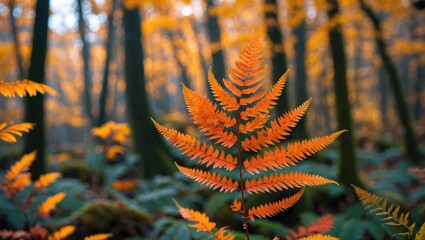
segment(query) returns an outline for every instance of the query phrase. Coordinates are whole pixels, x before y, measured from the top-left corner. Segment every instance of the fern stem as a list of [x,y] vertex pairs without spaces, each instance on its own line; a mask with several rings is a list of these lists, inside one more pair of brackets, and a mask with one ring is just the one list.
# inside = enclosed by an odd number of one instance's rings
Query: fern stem
[[7,186],[12,192],[13,193],[9,196],[12,200],[17,206],[23,214],[26,222],[27,222],[28,233],[32,228],[32,225],[29,217],[26,211],[24,206],[18,201],[15,195],[16,195],[16,191],[7,179],[0,175],[0,180],[7,185]]
[[244,226],[246,235],[246,239],[249,240],[248,219],[245,203],[244,196],[243,172],[243,166],[241,154],[242,148],[241,149],[240,132],[239,127],[241,119],[240,114],[240,108],[238,111],[236,130],[237,139],[238,157],[238,166],[240,182],[241,203],[241,205],[243,213]]

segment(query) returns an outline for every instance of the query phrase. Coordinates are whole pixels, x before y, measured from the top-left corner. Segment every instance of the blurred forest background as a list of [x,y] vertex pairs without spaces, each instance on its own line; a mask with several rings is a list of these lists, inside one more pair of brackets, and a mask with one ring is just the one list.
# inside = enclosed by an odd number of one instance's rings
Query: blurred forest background
[[[37,158],[31,169],[33,176],[38,176],[60,163],[82,159],[95,149],[99,142],[92,134],[92,129],[111,121],[129,123],[132,134],[129,152],[139,154],[138,171],[130,173],[149,179],[162,175],[171,175],[176,169],[172,161],[183,157],[164,142],[151,123],[151,116],[181,131],[196,135],[196,129],[192,125],[184,103],[181,83],[196,91],[212,97],[207,80],[210,67],[218,80],[228,77],[227,68],[258,28],[264,38],[268,88],[289,68],[289,75],[286,87],[273,115],[277,116],[312,97],[312,102],[304,120],[296,127],[290,140],[322,136],[339,129],[349,129],[348,133],[342,135],[335,146],[318,157],[325,166],[331,166],[338,182],[348,186],[353,183],[383,192],[392,191],[390,195],[403,202],[410,202],[404,195],[407,178],[392,172],[400,162],[407,175],[407,166],[424,166],[425,118],[425,1],[419,0],[178,0],[37,0],[1,0],[0,8],[0,81],[8,82],[26,79],[48,84],[58,92],[58,96],[40,96],[0,101],[1,109],[0,122],[13,123],[23,121],[36,123],[35,128],[15,145],[0,142],[0,156],[5,160],[38,149]],[[416,215],[423,220],[423,188],[412,205],[422,204]],[[114,158],[127,152],[117,148]],[[5,170],[9,164],[4,160],[0,165]]]

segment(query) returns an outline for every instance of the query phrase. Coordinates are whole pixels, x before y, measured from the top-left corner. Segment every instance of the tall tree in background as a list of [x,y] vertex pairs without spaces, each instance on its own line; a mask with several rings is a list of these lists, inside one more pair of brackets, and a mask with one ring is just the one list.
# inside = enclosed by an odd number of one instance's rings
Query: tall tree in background
[[83,95],[83,109],[85,110],[86,114],[89,119],[92,126],[95,126],[95,119],[92,112],[91,95],[92,84],[92,80],[90,68],[90,50],[91,48],[89,43],[86,38],[86,26],[84,18],[83,9],[83,5],[82,0],[77,0],[78,8],[79,30],[80,37],[82,42],[82,46],[83,68],[84,86]]
[[[267,28],[267,33],[268,37],[271,42],[272,64],[272,80],[274,83],[278,81],[281,76],[286,72],[288,67],[283,42],[283,35],[282,35],[278,17],[278,6],[276,0],[265,0],[265,21]],[[281,116],[285,112],[289,110],[288,88],[284,88],[281,96],[277,101],[276,112],[277,116]]]
[[[215,5],[214,0],[206,0],[207,29],[207,33],[208,35],[212,53],[212,70],[217,80],[220,84],[224,84],[222,80],[225,76],[226,68],[225,69],[224,56],[223,51],[221,43],[221,30],[219,25],[218,18],[213,12]],[[214,99],[212,91],[207,86],[208,96],[210,99]]]
[[18,34],[19,33],[14,14],[15,1],[13,0],[9,0],[8,2],[9,12],[10,10],[9,19],[11,31],[11,35],[13,39],[13,43],[14,49],[16,56],[16,61],[18,69],[18,76],[19,80],[21,80],[25,78],[25,69],[21,53],[21,49]]
[[329,36],[331,56],[333,61],[334,78],[334,89],[338,129],[345,129],[349,131],[340,136],[339,141],[339,169],[338,182],[342,183],[347,186],[353,184],[363,186],[359,176],[357,158],[355,139],[352,116],[347,84],[347,67],[343,36],[340,29],[342,25],[338,22],[339,8],[337,0],[328,0],[329,8],[328,13],[329,21],[334,21],[333,27],[330,29]]
[[[24,146],[24,152],[27,153],[36,150],[38,151],[37,156],[31,167],[32,176],[36,178],[40,175],[45,172],[46,168],[45,163],[45,122],[44,115],[45,111],[44,104],[44,95],[38,95],[34,97],[25,97],[25,122],[35,123],[35,128],[30,134],[26,135]],[[40,83],[45,83],[45,64],[47,48],[48,32],[49,6],[49,0],[37,0],[35,12],[35,18],[33,32],[33,40],[30,64],[28,72],[28,79]]]
[[108,27],[107,33],[106,46],[106,56],[103,76],[102,81],[102,88],[101,93],[99,99],[99,113],[97,121],[97,126],[103,125],[106,121],[107,117],[106,115],[106,111],[107,99],[109,91],[109,82],[110,68],[110,64],[114,55],[112,46],[115,38],[114,16],[117,5],[117,0],[112,0],[112,4],[110,12],[108,19],[107,27]]
[[124,8],[123,12],[125,61],[125,75],[126,87],[127,107],[129,115],[129,122],[132,130],[132,134],[134,151],[141,156],[141,160],[139,163],[139,173],[141,177],[152,177],[158,174],[169,174],[174,172],[174,165],[167,147],[160,137],[153,124],[150,119],[151,113],[149,106],[147,93],[145,87],[145,80],[143,60],[143,55],[141,29],[141,18],[138,8],[129,9]]
[[413,125],[413,122],[409,107],[402,82],[400,74],[394,62],[388,52],[386,43],[384,39],[380,20],[372,8],[362,0],[360,1],[361,7],[372,22],[376,35],[375,40],[378,53],[382,60],[383,65],[388,74],[388,78],[390,82],[390,86],[394,96],[395,103],[397,107],[399,117],[404,129],[405,145],[406,156],[413,162],[418,163],[421,159],[421,155],[418,142]]
[[[307,27],[305,19],[305,11],[304,0],[295,2],[294,13],[298,14],[302,14],[301,20],[294,29],[294,35],[296,36],[295,51],[296,52],[295,59],[295,102],[297,106],[301,104],[308,98],[307,91],[307,78],[305,66],[306,54],[306,41]],[[307,124],[307,116],[304,116],[299,122],[294,132],[296,138],[301,139],[308,139]]]

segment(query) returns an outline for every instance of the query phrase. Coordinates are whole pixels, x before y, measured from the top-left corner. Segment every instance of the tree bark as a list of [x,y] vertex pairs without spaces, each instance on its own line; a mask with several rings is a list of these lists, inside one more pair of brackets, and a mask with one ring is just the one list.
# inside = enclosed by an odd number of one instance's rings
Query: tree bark
[[102,88],[99,100],[99,113],[97,122],[97,126],[101,126],[105,123],[107,118],[106,113],[106,109],[107,99],[109,92],[109,82],[110,68],[110,64],[114,55],[112,51],[113,51],[112,46],[115,38],[114,15],[115,11],[117,7],[117,0],[112,0],[112,5],[110,14],[108,17],[108,26],[106,44],[106,56],[104,69],[102,81]]
[[84,107],[86,114],[89,119],[92,126],[95,126],[95,119],[92,110],[91,97],[92,81],[90,67],[90,51],[91,47],[89,43],[86,38],[86,27],[83,12],[83,7],[82,0],[77,0],[78,8],[79,28],[79,32],[82,43],[83,70],[84,83],[83,96]]
[[387,50],[387,45],[383,37],[383,33],[380,20],[372,8],[363,1],[361,1],[361,7],[362,9],[372,22],[376,35],[375,40],[378,53],[382,59],[383,65],[386,70],[387,71],[390,83],[390,87],[392,90],[400,121],[404,129],[405,147],[406,154],[410,161],[417,163],[421,160],[421,155],[418,142],[413,125],[413,122],[408,103],[405,93],[400,74],[393,60]]
[[[343,36],[340,29],[341,27],[339,23],[336,23],[334,27],[330,30],[329,35],[331,55],[333,62],[334,78],[333,76],[338,129],[344,129],[349,131],[339,136],[339,165],[338,182],[348,186],[352,184],[359,186],[364,186],[359,177],[357,157],[355,138],[351,109],[351,105],[349,101],[349,96],[347,84],[347,67]],[[328,13],[329,21],[336,21],[336,17],[340,14],[337,0],[328,0],[330,8],[329,8]]]
[[[307,32],[306,23],[305,19],[303,19],[300,25],[294,28],[294,33],[297,38],[297,42],[295,44],[295,49],[296,53],[295,60],[295,102],[297,106],[303,103],[308,98],[307,89],[307,78],[305,64],[306,40],[306,36]],[[304,139],[308,138],[307,125],[307,115],[304,115],[302,119],[299,122],[294,132],[295,138],[300,139]],[[305,11],[305,9],[294,9],[297,11]]]
[[9,0],[8,4],[10,13],[9,16],[9,20],[11,29],[11,33],[13,40],[14,47],[16,55],[16,61],[18,69],[18,76],[19,80],[23,80],[25,77],[25,70],[21,53],[21,49],[19,41],[18,32],[18,28],[16,24],[16,20],[13,14],[14,6],[15,8],[14,0]]
[[[224,60],[224,55],[221,43],[221,30],[218,22],[218,18],[216,15],[212,14],[212,10],[215,6],[214,0],[206,0],[207,27],[207,31],[211,48],[212,54],[212,70],[217,80],[220,84],[224,84],[222,80],[226,75],[226,70]],[[208,86],[209,86],[207,79],[206,78],[207,85],[206,83],[207,88],[208,96],[212,101],[216,101],[215,100],[214,96],[211,90]]]
[[[24,152],[26,153],[37,150],[37,156],[30,169],[33,178],[37,178],[46,171],[45,158],[45,124],[44,115],[45,111],[44,104],[44,95],[39,94],[34,97],[25,97],[25,122],[35,123],[35,128],[30,134],[26,135],[24,146]],[[33,33],[33,42],[31,56],[31,60],[28,73],[28,79],[40,83],[45,83],[45,64],[47,48],[48,32],[49,6],[49,0],[37,0],[35,13],[35,17]]]
[[124,8],[123,12],[125,61],[125,71],[126,89],[127,105],[130,125],[132,129],[133,150],[142,158],[139,164],[139,175],[142,177],[153,177],[158,174],[169,174],[174,173],[175,169],[170,152],[155,128],[151,120],[151,113],[148,102],[148,98],[145,86],[145,80],[143,60],[143,55],[141,29],[141,17],[138,9],[128,9]]
[[[272,82],[276,83],[282,75],[286,72],[288,67],[287,62],[286,56],[283,43],[283,35],[282,35],[278,17],[278,6],[276,0],[265,0],[266,9],[265,14],[265,22],[267,26],[267,33],[268,37],[271,42],[272,64]],[[283,90],[281,95],[277,102],[275,109],[277,116],[281,116],[285,112],[289,110],[288,92],[288,88],[286,86]]]

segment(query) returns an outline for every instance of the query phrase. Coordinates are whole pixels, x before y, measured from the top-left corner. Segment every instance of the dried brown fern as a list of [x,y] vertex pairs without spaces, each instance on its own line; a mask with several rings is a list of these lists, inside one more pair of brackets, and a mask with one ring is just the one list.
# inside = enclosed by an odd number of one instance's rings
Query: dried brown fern
[[[279,143],[289,135],[291,130],[305,113],[310,103],[310,99],[296,108],[271,121],[269,111],[276,105],[276,101],[281,94],[286,82],[287,74],[283,75],[268,92],[261,91],[265,70],[262,41],[258,32],[252,40],[241,52],[233,67],[228,70],[229,79],[223,79],[224,86],[219,84],[210,69],[208,80],[218,106],[209,99],[183,85],[183,94],[189,112],[195,124],[201,132],[214,143],[209,143],[198,140],[191,136],[166,127],[153,120],[154,124],[158,130],[171,144],[179,149],[188,157],[207,168],[203,170],[195,168],[187,168],[176,164],[180,172],[197,182],[219,191],[230,192],[236,190],[240,192],[240,201],[235,199],[231,207],[233,211],[240,211],[243,215],[244,224],[247,239],[249,239],[248,224],[248,219],[271,217],[293,206],[301,197],[306,186],[314,186],[337,182],[316,175],[294,172],[272,174],[274,170],[283,168],[293,165],[327,146],[332,142],[344,131],[340,131],[327,136],[293,143],[264,152],[265,148]],[[245,203],[247,194],[255,194],[280,191],[291,188],[302,188],[295,194],[278,201],[248,208]],[[227,171],[236,171],[239,176],[238,180],[225,176],[212,169],[223,168]],[[224,147],[230,151],[220,150]]]

